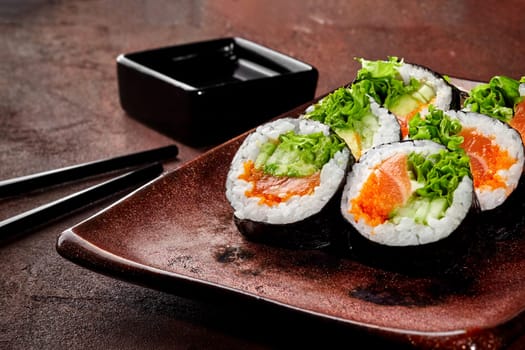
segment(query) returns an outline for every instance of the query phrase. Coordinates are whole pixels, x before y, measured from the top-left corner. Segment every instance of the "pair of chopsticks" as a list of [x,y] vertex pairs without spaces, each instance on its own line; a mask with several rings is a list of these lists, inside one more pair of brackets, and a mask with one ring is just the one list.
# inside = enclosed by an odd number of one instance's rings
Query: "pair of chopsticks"
[[176,145],[170,145],[164,147],[117,157],[61,168],[7,180],[0,181],[0,197],[18,196],[22,194],[107,173],[124,170],[130,171],[115,178],[44,205],[38,207],[6,219],[0,222],[0,241],[22,233],[64,216],[99,200],[130,188],[137,187],[153,179],[161,174],[163,170],[161,162],[174,158],[178,155],[178,149]]

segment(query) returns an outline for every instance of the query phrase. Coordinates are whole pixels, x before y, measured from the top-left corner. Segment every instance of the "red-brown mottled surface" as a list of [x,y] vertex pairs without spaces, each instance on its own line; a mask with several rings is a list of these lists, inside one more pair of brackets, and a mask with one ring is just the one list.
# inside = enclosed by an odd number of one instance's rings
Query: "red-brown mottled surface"
[[[152,130],[128,117],[119,106],[114,58],[121,53],[226,36],[242,36],[312,64],[319,70],[318,96],[352,80],[358,66],[353,57],[380,58],[395,55],[447,74],[483,81],[498,73],[517,78],[525,74],[523,16],[525,5],[520,1],[234,1],[76,1],[6,0],[0,2],[0,180],[26,174],[175,143],[180,146],[180,158],[165,165],[171,171],[201,153]],[[0,349],[127,349],[259,349],[316,346],[356,345],[359,338],[379,347],[378,334],[277,310],[195,300],[189,295],[181,297],[113,279],[76,265],[58,255],[54,245],[59,234],[112,202],[115,197],[0,246]],[[240,238],[212,232],[210,242],[203,241],[208,226],[197,222],[184,222],[190,228],[196,227],[199,239],[189,243],[207,245],[203,256],[217,266],[216,256],[226,261],[214,276],[218,282],[247,283],[241,287],[262,294],[278,291],[284,296],[307,300],[313,284],[326,291],[333,281],[320,271],[330,270],[342,276],[340,269],[354,264],[319,257],[320,262],[287,255],[277,263],[272,259],[259,261],[259,246],[247,245],[247,255],[235,250]],[[517,306],[510,298],[522,302],[523,279],[516,281],[516,262],[523,258],[520,247],[503,240],[482,264],[486,279],[516,288],[514,293],[501,294],[495,286],[478,281],[484,305],[477,298],[457,309],[471,308],[471,318],[452,309],[441,310],[439,304],[428,306],[427,320],[442,329],[448,319],[451,325],[499,322]],[[190,256],[193,247],[179,238],[159,234],[159,239],[175,245],[172,256],[168,256],[169,249],[156,251],[148,238],[141,244],[137,232],[130,232],[134,240],[113,243],[142,262],[147,258],[165,262],[164,270],[188,269],[193,276],[206,273]],[[15,198],[0,199],[0,220],[86,187],[94,180]],[[354,280],[352,276],[343,276],[348,286],[363,285],[390,297],[412,282],[387,274],[378,274]],[[514,335],[524,333],[522,322],[512,322],[492,333],[472,333],[470,338],[495,347],[512,346],[502,339],[518,340]],[[262,285],[259,280],[266,276],[293,278],[292,289],[281,290],[281,284]],[[228,213],[228,207],[207,207],[204,193],[197,213]],[[359,316],[365,322],[373,316],[374,303],[360,303]],[[407,315],[406,325],[417,311],[416,307],[395,305],[391,308]],[[150,231],[160,232],[167,223],[149,219]],[[135,212],[119,218],[124,226],[141,218]],[[409,338],[416,344],[431,346],[434,342],[414,335]],[[386,325],[396,313],[384,312],[376,322]],[[228,232],[232,223],[224,218],[215,223]],[[417,295],[402,295],[415,304],[421,303]],[[169,205],[170,193],[161,193],[158,198]],[[162,208],[152,219],[170,212],[171,208]],[[455,296],[445,299],[445,303],[462,302]],[[298,275],[313,279],[308,283],[298,281]],[[337,283],[333,293],[342,293],[342,287]],[[443,312],[430,316],[431,309]],[[120,225],[111,220],[108,225]]]

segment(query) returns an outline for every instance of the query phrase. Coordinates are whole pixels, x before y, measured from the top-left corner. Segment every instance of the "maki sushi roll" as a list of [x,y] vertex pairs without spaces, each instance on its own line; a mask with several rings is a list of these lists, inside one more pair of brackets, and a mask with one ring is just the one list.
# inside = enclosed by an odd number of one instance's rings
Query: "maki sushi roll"
[[373,61],[358,59],[363,67],[357,72],[357,76],[353,84],[353,89],[362,89],[379,103],[393,113],[398,119],[402,133],[402,138],[406,138],[408,133],[408,123],[413,116],[420,112],[424,115],[429,105],[433,105],[442,110],[456,109],[460,108],[460,97],[459,90],[451,85],[439,74],[423,66],[404,62],[396,57],[391,57],[385,61],[381,60]]
[[463,149],[469,157],[475,192],[482,211],[491,210],[503,204],[509,196],[518,186],[524,166],[524,149],[519,133],[513,128],[499,120],[478,113],[459,111],[450,111],[444,112],[440,110],[431,109],[429,114],[422,117],[417,115],[410,123],[409,137],[413,139],[430,139],[445,145],[452,150]]
[[309,107],[306,112],[302,117],[322,122],[330,126],[333,131],[345,141],[355,159],[359,159],[364,152],[371,148],[380,144],[399,141],[401,137],[400,127],[395,116],[386,109],[382,107],[373,99],[366,94],[363,90],[346,87],[341,87],[328,95],[317,103]]
[[524,150],[520,135],[517,131],[500,121],[481,114],[469,112],[450,112],[460,120],[462,127],[460,134],[463,138],[461,146],[469,156],[476,194],[482,210],[488,210],[493,209],[504,203],[507,198],[517,187],[523,170],[524,162]]
[[468,157],[461,152],[451,152],[441,145],[432,141],[423,140],[419,141],[406,140],[404,141],[381,145],[370,150],[355,164],[348,176],[340,204],[340,210],[347,223],[350,250],[356,259],[387,269],[415,274],[444,271],[465,256],[469,242],[468,233],[473,228],[470,224],[475,203]]
[[337,226],[339,196],[351,158],[350,152],[343,141],[329,130],[328,126],[314,120],[291,118],[282,118],[259,127],[246,138],[233,158],[226,182],[226,196],[234,210],[234,221],[240,232],[250,240],[290,248],[313,249],[329,246]]
[[420,245],[438,241],[450,235],[459,225],[471,209],[473,196],[473,186],[469,168],[469,159],[462,153],[448,151],[445,147],[431,141],[403,141],[379,146],[369,151],[353,167],[348,176],[341,202],[341,211],[346,220],[353,225],[360,234],[370,240],[384,245],[395,246]]
[[525,76],[518,80],[503,76],[495,76],[490,79],[489,83],[479,85],[469,91],[468,95],[463,104],[463,110],[483,114],[500,120],[508,124],[517,130],[520,134],[523,142],[525,139]]

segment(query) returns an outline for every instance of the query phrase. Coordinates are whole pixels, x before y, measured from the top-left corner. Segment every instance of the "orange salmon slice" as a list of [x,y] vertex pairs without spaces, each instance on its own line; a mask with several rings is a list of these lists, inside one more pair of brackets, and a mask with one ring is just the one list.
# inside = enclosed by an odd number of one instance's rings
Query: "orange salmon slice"
[[279,177],[266,174],[261,170],[255,169],[254,162],[250,160],[244,163],[244,172],[238,178],[244,180],[253,184],[252,189],[245,192],[246,197],[256,197],[260,199],[258,204],[264,204],[269,206],[273,206],[286,201],[295,195],[303,196],[308,195],[314,192],[316,187],[320,185],[320,171],[306,177]]
[[514,116],[513,117],[509,123],[510,126],[517,130],[520,134],[523,142],[525,143],[525,98],[524,100],[517,104],[515,108]]
[[489,189],[506,188],[507,186],[504,178],[497,173],[500,170],[508,170],[516,161],[506,150],[502,150],[493,140],[494,139],[478,132],[473,128],[463,128],[460,134],[464,139],[461,146],[470,158],[470,165],[474,182],[475,189]]
[[362,219],[370,226],[376,226],[385,222],[393,211],[406,203],[411,194],[411,184],[408,170],[407,155],[403,154],[398,154],[387,159],[374,169],[363,185],[360,194],[355,198],[350,200],[349,213],[353,214],[356,222]]

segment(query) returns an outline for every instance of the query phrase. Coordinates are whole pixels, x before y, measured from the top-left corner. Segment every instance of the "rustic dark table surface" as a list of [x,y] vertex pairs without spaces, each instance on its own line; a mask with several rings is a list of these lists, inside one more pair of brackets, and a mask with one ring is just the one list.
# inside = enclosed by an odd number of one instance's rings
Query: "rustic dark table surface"
[[[241,36],[312,64],[320,73],[316,95],[320,96],[352,80],[358,67],[354,57],[375,59],[398,56],[449,75],[483,81],[497,74],[518,78],[525,74],[525,26],[523,16],[525,5],[522,1],[386,1],[301,1],[169,0],[91,1],[0,0],[0,180],[176,143],[180,149],[178,159],[165,164],[165,171],[171,171],[203,152],[160,134],[126,115],[119,104],[115,57],[121,53],[222,37]],[[118,198],[112,197],[0,246],[0,349],[256,349],[309,347],[332,348],[344,344],[346,348],[354,348],[358,339],[374,343],[375,339],[295,314],[233,307],[184,298],[113,279],[80,267],[58,255],[55,248],[56,240],[61,232],[100,210]],[[0,200],[0,220],[77,191],[96,181],[92,180],[58,187],[49,191]]]

